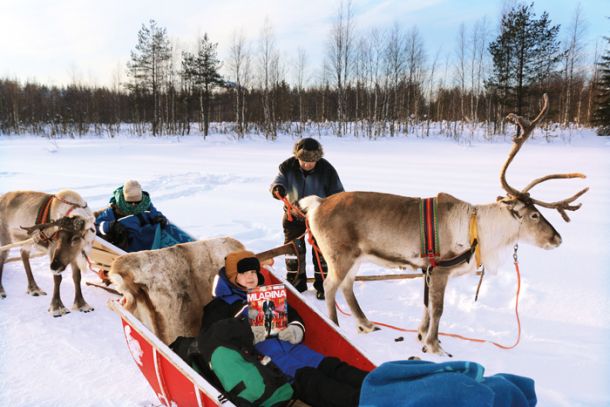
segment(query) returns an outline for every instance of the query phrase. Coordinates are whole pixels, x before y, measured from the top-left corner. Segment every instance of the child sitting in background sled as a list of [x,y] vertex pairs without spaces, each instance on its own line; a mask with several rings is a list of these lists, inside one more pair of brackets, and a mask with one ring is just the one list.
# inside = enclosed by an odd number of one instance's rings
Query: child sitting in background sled
[[164,228],[168,222],[166,217],[154,207],[148,192],[143,191],[138,181],[134,180],[127,180],[123,186],[116,188],[110,200],[110,206],[96,217],[96,227],[98,235],[124,250],[130,252],[151,249],[155,234],[157,224]]

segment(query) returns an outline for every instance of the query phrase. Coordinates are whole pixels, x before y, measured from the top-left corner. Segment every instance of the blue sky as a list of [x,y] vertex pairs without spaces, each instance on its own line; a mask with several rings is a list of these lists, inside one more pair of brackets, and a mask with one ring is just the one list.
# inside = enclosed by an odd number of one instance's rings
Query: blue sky
[[[269,18],[274,30],[277,44],[289,75],[299,47],[305,49],[308,55],[308,69],[312,75],[321,66],[330,27],[333,23],[338,2],[331,0],[176,0],[172,1],[150,0],[105,0],[96,2],[80,0],[0,0],[0,76],[60,85],[75,81],[109,86],[117,75],[125,76],[125,65],[136,42],[138,30],[143,22],[153,19],[166,28],[170,38],[179,49],[192,50],[197,38],[207,32],[213,42],[218,42],[221,60],[226,57],[233,31],[241,29],[247,38],[256,41],[265,18]],[[476,21],[485,17],[492,32],[497,29],[500,12],[507,1],[493,0],[401,0],[353,0],[356,26],[361,33],[373,27],[388,28],[397,23],[407,30],[417,25],[431,58],[438,53],[454,55],[458,28],[462,22],[469,30]],[[584,40],[591,53],[596,41],[604,35],[610,36],[610,0],[583,0],[581,4],[583,16],[588,26]],[[553,23],[567,27],[578,2],[565,0],[539,0],[534,3],[537,16],[547,10]]]

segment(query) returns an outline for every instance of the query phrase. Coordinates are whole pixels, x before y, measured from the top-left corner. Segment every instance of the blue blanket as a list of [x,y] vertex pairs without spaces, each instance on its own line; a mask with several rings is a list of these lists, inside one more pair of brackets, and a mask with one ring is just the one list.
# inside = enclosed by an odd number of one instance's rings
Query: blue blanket
[[172,246],[176,244],[190,242],[195,240],[189,235],[181,229],[170,223],[169,223],[163,228],[157,224],[156,227],[154,237],[150,248],[154,250],[154,249],[158,249]]
[[394,361],[384,363],[367,375],[361,390],[360,406],[442,406],[461,407],[482,406],[505,407],[535,406],[537,402],[533,380],[526,377],[507,374],[498,374],[484,378],[484,367],[476,363],[461,361],[438,363],[423,361]]

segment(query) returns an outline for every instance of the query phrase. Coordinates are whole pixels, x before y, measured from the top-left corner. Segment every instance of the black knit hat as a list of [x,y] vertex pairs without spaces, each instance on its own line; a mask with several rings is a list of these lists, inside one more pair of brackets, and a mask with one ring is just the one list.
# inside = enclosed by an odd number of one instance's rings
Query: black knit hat
[[237,274],[252,270],[256,270],[258,278],[258,284],[260,285],[264,283],[264,278],[260,271],[261,269],[259,261],[252,252],[243,250],[245,251],[238,251],[231,253],[225,257],[225,273],[229,281],[236,285]]
[[323,149],[320,143],[316,140],[312,138],[304,138],[296,142],[293,149],[293,153],[296,158],[308,162],[315,162],[319,160],[323,157]]
[[255,257],[248,257],[242,259],[237,262],[237,273],[243,273],[249,271],[254,270],[258,272],[260,271],[260,264],[259,260]]

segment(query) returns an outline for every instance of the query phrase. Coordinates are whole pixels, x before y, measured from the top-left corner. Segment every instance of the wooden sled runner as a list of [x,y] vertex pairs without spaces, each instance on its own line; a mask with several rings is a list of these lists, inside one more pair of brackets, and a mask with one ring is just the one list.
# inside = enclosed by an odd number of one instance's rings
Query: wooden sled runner
[[[143,323],[124,307],[119,300],[110,300],[107,305],[121,318],[123,332],[129,349],[136,363],[163,405],[169,407],[186,406],[234,405],[224,398],[223,394],[189,366]],[[265,284],[285,283],[288,297],[288,304],[299,313],[308,329],[303,343],[324,355],[337,357],[359,368],[369,371],[375,368],[375,364],[359,349],[343,336],[331,322],[316,310],[308,306],[303,297],[289,284],[279,278],[268,267],[263,267],[261,271],[265,277]],[[92,256],[96,264],[109,266],[116,257],[127,253],[99,238],[96,242]],[[181,315],[173,315],[175,319]]]

